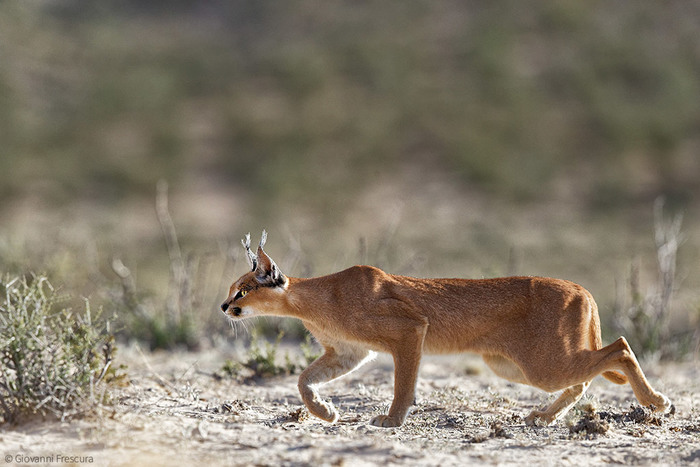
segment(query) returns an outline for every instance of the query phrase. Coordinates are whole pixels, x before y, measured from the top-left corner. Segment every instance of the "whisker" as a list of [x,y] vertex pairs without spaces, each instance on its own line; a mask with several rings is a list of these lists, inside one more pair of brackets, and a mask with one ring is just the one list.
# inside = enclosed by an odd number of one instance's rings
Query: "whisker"
[[229,319],[229,324],[231,328],[232,329],[234,334],[234,338],[237,338],[237,328],[234,321],[231,319]]

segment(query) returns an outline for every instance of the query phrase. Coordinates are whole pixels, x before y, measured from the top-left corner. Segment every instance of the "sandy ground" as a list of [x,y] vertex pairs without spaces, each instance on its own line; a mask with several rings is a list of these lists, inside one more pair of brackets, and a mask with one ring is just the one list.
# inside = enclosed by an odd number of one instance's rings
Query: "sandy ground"
[[[339,423],[329,424],[309,416],[303,409],[296,387],[296,375],[283,376],[254,381],[223,376],[222,363],[233,354],[220,350],[195,353],[145,353],[133,348],[120,351],[120,360],[128,365],[129,384],[113,391],[113,404],[101,410],[97,415],[67,422],[37,421],[14,427],[0,427],[0,452],[8,465],[139,465],[432,465],[436,466],[486,464],[586,465],[591,464],[700,465],[700,363],[645,365],[651,384],[670,397],[677,408],[674,415],[650,418],[642,410],[631,405],[636,403],[629,386],[617,386],[597,377],[583,402],[564,420],[551,427],[525,427],[522,418],[534,407],[542,406],[556,397],[535,389],[506,382],[493,375],[476,356],[425,358],[421,369],[416,406],[402,428],[378,429],[367,424],[371,417],[388,409],[392,394],[392,362],[384,355],[355,373],[323,387],[321,392],[332,400],[342,413]],[[587,430],[601,433],[573,432],[570,428],[588,420]],[[600,423],[588,412],[595,406]]]

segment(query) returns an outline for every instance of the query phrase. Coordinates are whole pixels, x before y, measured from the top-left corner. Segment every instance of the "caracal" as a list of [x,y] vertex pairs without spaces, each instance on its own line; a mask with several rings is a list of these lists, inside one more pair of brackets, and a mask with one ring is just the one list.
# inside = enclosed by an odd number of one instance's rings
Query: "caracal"
[[629,382],[636,397],[642,405],[661,412],[670,409],[670,401],[650,386],[633,352],[623,336],[608,346],[602,347],[599,315],[593,296],[581,286],[565,280],[537,277],[512,277],[476,280],[458,279],[423,279],[393,275],[370,266],[357,266],[326,276],[305,279],[285,276],[263,249],[266,237],[264,233],[256,254],[250,250],[250,234],[242,241],[253,269],[234,282],[221,308],[226,315],[235,320],[264,315],[298,317],[326,351],[300,375],[298,386],[303,401],[313,415],[329,422],[338,421],[338,412],[331,403],[322,399],[318,392],[318,386],[347,374],[371,359],[377,351],[391,353],[395,366],[394,397],[388,414],[375,417],[369,423],[381,427],[394,427],[402,424],[414,400],[419,364],[424,353],[441,354],[467,352],[478,353],[496,374],[510,381],[526,384],[551,392],[564,391],[547,409],[533,411],[525,419],[528,424],[549,424],[561,417],[581,398],[593,378],[599,374],[619,385]]

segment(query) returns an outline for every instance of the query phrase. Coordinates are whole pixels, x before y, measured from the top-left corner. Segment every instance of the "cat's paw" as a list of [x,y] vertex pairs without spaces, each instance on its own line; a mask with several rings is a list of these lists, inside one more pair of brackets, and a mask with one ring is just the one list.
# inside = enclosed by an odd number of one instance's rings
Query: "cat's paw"
[[382,427],[386,428],[391,427],[397,427],[401,425],[403,421],[402,420],[398,420],[388,415],[380,415],[375,417],[370,421],[370,425],[378,427]]

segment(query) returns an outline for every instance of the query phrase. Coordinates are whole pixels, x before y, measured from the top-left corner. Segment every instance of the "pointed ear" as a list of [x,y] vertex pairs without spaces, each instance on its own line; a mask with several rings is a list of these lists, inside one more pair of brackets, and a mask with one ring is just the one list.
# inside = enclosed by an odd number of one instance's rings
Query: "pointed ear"
[[258,247],[258,264],[255,270],[255,276],[257,277],[261,284],[270,285],[283,285],[287,280],[275,263],[263,250],[262,247]]
[[263,237],[257,251],[257,263],[255,271],[257,278],[261,283],[271,285],[283,285],[286,281],[286,277],[281,272],[275,262],[264,252],[263,248],[266,238],[266,232],[263,231]]

